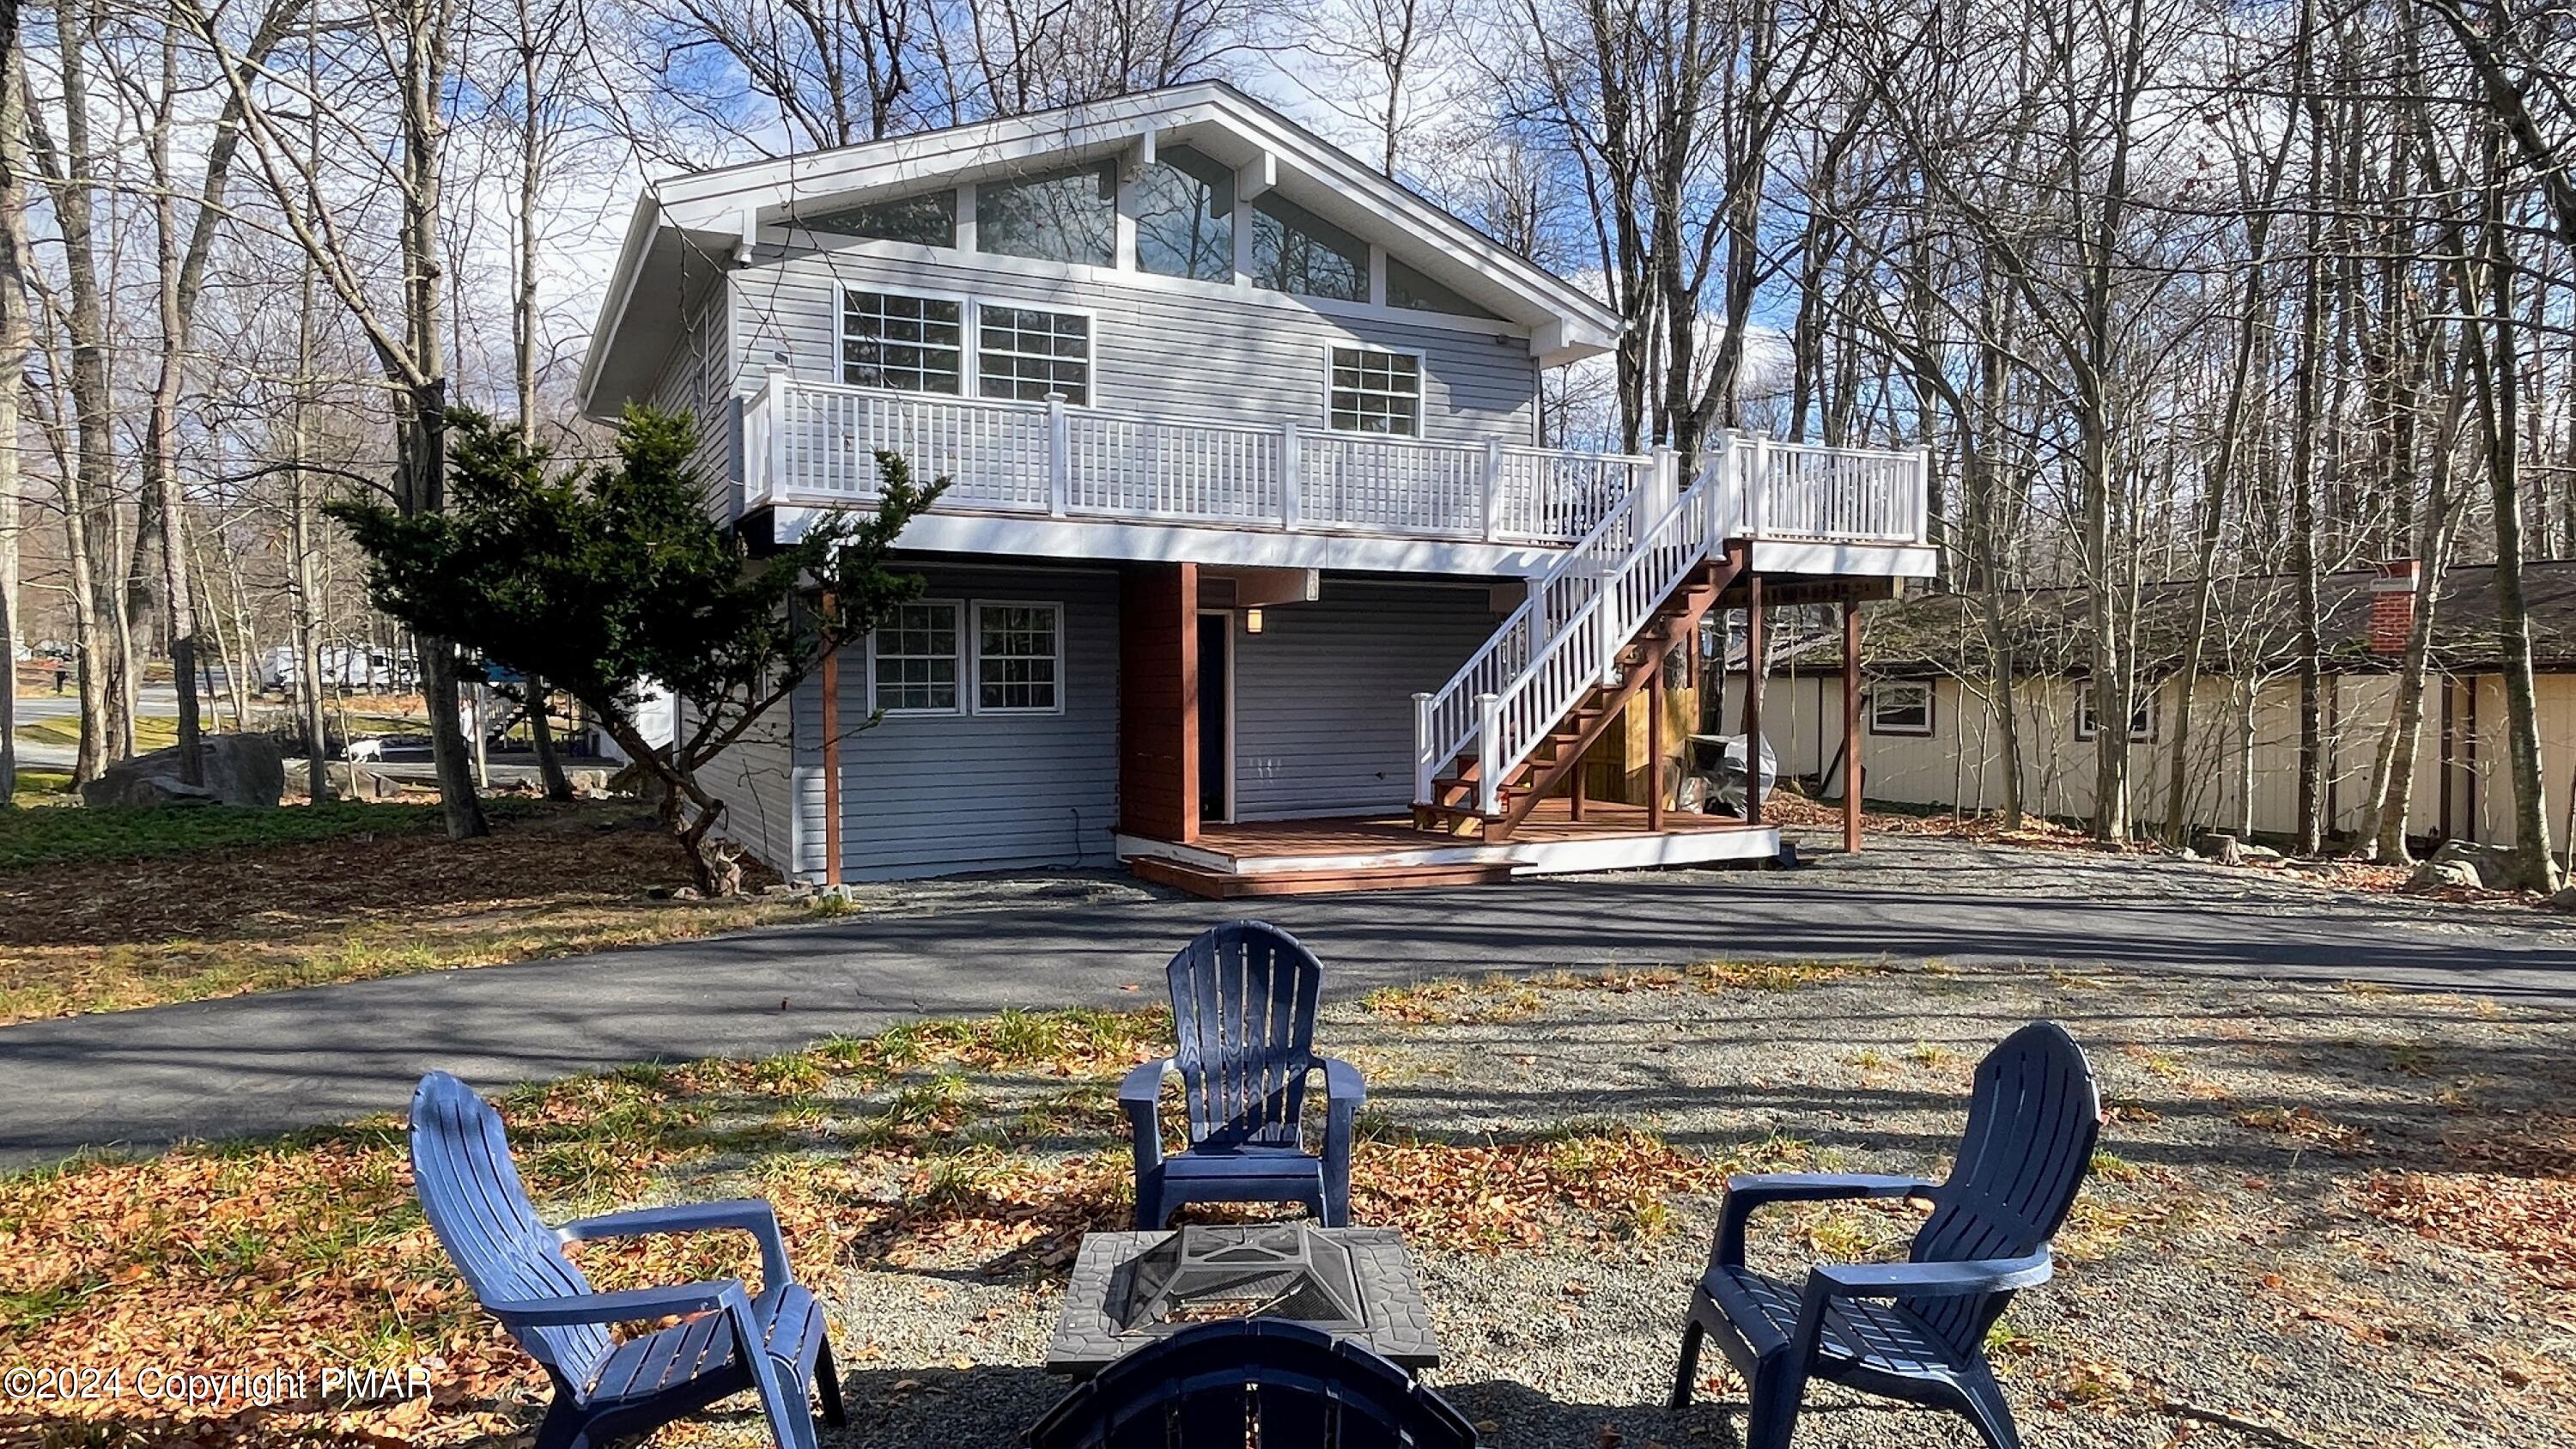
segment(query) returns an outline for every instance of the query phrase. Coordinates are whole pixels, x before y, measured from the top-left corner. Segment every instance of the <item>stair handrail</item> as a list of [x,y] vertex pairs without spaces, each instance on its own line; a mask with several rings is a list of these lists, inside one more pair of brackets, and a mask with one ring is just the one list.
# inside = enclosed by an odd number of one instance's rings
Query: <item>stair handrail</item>
[[[1594,682],[1606,677],[1617,654],[1685,577],[1741,523],[1742,479],[1734,437],[1715,437],[1697,478],[1642,527],[1634,526],[1643,491],[1630,493],[1569,553],[1531,581],[1527,598],[1437,694],[1416,694],[1416,800],[1431,803],[1436,769],[1473,744],[1477,763],[1477,810],[1489,816],[1499,812],[1500,778],[1527,758],[1544,735]],[[1531,637],[1545,620],[1545,638]]]
[[[1431,803],[1436,769],[1468,747],[1483,723],[1482,702],[1510,682],[1546,640],[1532,640],[1532,633],[1556,586],[1571,573],[1603,574],[1611,565],[1603,560],[1608,549],[1625,546],[1614,542],[1629,530],[1642,490],[1631,487],[1577,543],[1528,580],[1523,600],[1436,692],[1416,693],[1416,804]],[[1658,454],[1658,469],[1668,466],[1665,455]]]
[[1501,778],[1528,758],[1550,729],[1595,685],[1610,683],[1616,658],[1668,598],[1721,543],[1732,519],[1725,505],[1734,475],[1732,438],[1722,441],[1690,486],[1642,530],[1618,566],[1564,624],[1546,646],[1485,708],[1491,724],[1479,730],[1478,809],[1488,817],[1499,812]]

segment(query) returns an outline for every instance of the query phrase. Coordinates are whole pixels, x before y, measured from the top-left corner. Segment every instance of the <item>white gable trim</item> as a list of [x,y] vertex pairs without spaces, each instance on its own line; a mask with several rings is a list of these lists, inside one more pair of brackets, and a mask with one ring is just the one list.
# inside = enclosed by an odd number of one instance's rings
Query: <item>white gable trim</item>
[[[734,255],[797,208],[857,203],[943,180],[970,186],[982,175],[1016,172],[1041,157],[1136,162],[1167,145],[1185,143],[1236,169],[1239,198],[1274,190],[1335,222],[1377,232],[1373,244],[1396,232],[1419,241],[1424,271],[1460,270],[1518,305],[1496,309],[1538,342],[1543,364],[1607,351],[1618,334],[1616,315],[1578,289],[1233,88],[1210,81],[1085,105],[685,175],[653,185],[640,198],[583,365],[579,393],[586,407],[604,355],[615,348],[659,231],[721,239],[723,251]],[[960,215],[961,246],[971,219]],[[977,266],[999,260],[975,253]]]

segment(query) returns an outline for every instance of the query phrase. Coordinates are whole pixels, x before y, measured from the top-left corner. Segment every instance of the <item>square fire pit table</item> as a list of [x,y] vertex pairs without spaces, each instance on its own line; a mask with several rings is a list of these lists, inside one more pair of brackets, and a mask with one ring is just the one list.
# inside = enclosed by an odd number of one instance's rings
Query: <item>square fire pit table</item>
[[1439,1348],[1420,1287],[1396,1230],[1384,1228],[1322,1228],[1303,1222],[1248,1225],[1192,1225],[1175,1231],[1091,1233],[1082,1240],[1047,1358],[1047,1370],[1084,1379],[1152,1339],[1213,1319],[1256,1315],[1295,1320],[1365,1345],[1400,1366],[1417,1373],[1438,1363]]

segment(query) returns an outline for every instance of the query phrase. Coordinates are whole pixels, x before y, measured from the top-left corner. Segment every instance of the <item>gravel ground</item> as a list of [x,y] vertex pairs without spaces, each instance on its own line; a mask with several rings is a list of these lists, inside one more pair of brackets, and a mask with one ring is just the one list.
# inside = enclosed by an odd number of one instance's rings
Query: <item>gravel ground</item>
[[[1412,991],[1328,1008],[1323,1036],[1371,1076],[1356,1218],[1388,1211],[1392,1160],[1405,1175],[1479,1171],[1484,1149],[1624,1126],[1651,1130],[1678,1160],[1937,1173],[1961,1123],[1968,1075],[1983,1048],[2032,1016],[2061,1019],[2087,1046],[2114,1112],[2097,1169],[2065,1234],[2057,1280],[2018,1299],[1993,1348],[2026,1436],[2033,1445],[2535,1446],[2576,1442],[2576,1324],[2569,1247],[2576,1169],[2576,1016],[2541,1007],[2420,994],[1940,966],[1718,987],[1661,973],[1607,984],[1559,980]],[[1529,1203],[1524,1237],[1499,1252],[1478,1248],[1467,1209],[1457,1231],[1408,1229],[1447,1356],[1430,1378],[1500,1447],[1739,1443],[1742,1394],[1712,1350],[1700,1405],[1676,1416],[1662,1409],[1682,1314],[1716,1214],[1714,1193],[1683,1189],[1611,1218],[1566,1201]],[[1060,1297],[1061,1265],[966,1243],[890,1265],[861,1256],[821,1273],[854,1411],[846,1445],[1010,1445],[1063,1387],[1038,1369]],[[1039,1167],[1098,1161],[1118,1147],[1096,1086],[985,1076],[967,1082],[984,1137],[1035,1110],[1069,1115],[1062,1136],[997,1149]],[[1770,1210],[1756,1220],[1755,1258],[1787,1273],[1816,1258],[1899,1255],[1916,1219],[1902,1206]],[[1973,1443],[1961,1420],[1818,1387],[1798,1434],[1803,1449]],[[2469,1191],[2466,1217],[2425,1234],[2387,1205],[2410,1183]],[[2487,1208],[2511,1200],[2538,1214],[2516,1229]],[[911,1082],[833,1110],[862,1115]]]

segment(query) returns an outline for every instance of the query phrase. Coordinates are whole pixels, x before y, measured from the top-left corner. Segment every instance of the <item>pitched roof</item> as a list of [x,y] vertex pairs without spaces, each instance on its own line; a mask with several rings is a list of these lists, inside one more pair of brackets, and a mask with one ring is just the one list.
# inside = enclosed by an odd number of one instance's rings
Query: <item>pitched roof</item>
[[[1895,676],[1949,674],[1978,668],[1987,655],[1976,596],[1945,593],[1915,596],[1870,611],[1864,658],[1871,672]],[[2285,574],[2222,580],[2213,593],[2212,632],[2203,669],[2277,671],[2295,667],[2296,578]],[[2020,674],[2085,674],[2090,656],[2090,597],[2082,589],[2049,589],[2006,595],[2005,612]],[[2462,565],[2446,570],[2439,583],[2432,648],[2435,667],[2454,673],[2492,672],[2498,665],[2500,636],[2496,570],[2492,565]],[[2329,672],[2377,672],[2394,668],[2397,660],[2369,648],[2372,569],[2337,572],[2319,580],[2320,636]],[[2525,562],[2522,582],[2538,668],[2576,672],[2576,558]],[[2178,670],[2189,627],[2195,589],[2188,579],[2147,584],[2139,602],[2139,668],[2150,677]]]
[[1533,352],[1549,365],[1598,354],[1616,343],[1616,314],[1578,288],[1264,104],[1222,82],[1198,82],[1061,108],[674,176],[649,185],[638,197],[584,362],[578,393],[587,408],[633,315],[650,306],[676,306],[690,278],[690,258],[734,256],[756,239],[761,225],[779,225],[792,213],[867,203],[943,180],[967,181],[1137,154],[1148,145],[1184,144],[1365,240],[1375,241],[1434,280],[1530,332]]

